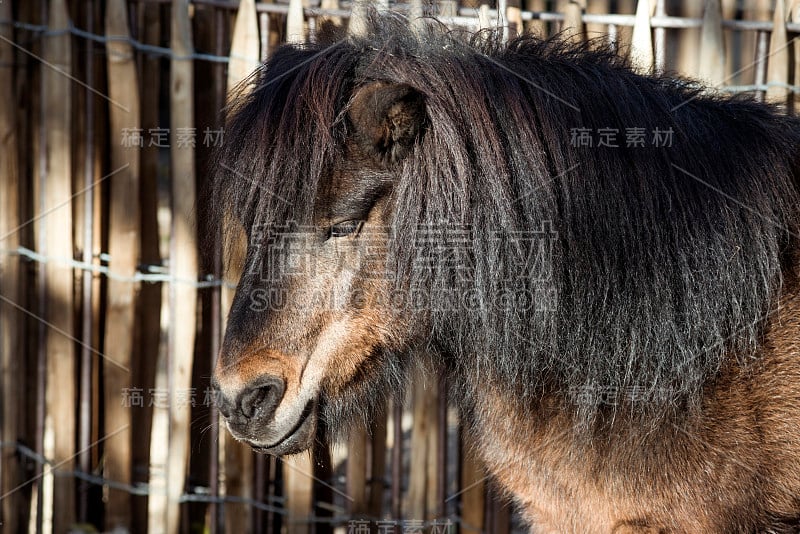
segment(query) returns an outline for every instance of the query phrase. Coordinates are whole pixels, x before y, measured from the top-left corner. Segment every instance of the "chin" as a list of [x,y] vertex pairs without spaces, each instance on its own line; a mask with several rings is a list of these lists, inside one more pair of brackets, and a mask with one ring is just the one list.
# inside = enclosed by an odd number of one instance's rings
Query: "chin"
[[295,425],[283,436],[271,442],[260,436],[244,435],[229,427],[231,434],[238,440],[247,444],[256,452],[276,456],[282,456],[300,453],[311,448],[315,440],[319,418],[319,400],[314,400],[309,402]]

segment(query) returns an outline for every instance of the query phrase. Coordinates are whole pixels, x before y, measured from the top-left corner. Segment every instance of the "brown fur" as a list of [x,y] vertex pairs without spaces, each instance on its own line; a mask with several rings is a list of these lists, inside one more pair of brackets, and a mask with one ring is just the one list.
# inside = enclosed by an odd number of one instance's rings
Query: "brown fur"
[[795,291],[785,298],[772,317],[759,359],[746,368],[730,364],[716,382],[707,387],[702,412],[691,415],[683,425],[668,423],[647,433],[639,433],[622,425],[611,425],[606,439],[586,444],[575,438],[569,412],[555,402],[543,403],[539,419],[526,418],[503,397],[487,396],[483,413],[494,413],[476,423],[480,449],[490,469],[509,492],[515,495],[535,532],[660,533],[797,532],[800,527],[800,386],[800,292]]

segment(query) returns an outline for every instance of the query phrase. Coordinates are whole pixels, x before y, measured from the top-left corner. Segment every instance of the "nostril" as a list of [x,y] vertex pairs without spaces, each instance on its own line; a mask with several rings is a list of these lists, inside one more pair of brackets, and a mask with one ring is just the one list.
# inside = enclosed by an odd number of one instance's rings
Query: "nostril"
[[242,395],[241,404],[241,410],[244,416],[248,418],[252,418],[259,406],[268,401],[273,389],[271,386],[267,385],[252,389]]
[[257,384],[242,393],[239,399],[239,404],[241,412],[246,418],[252,418],[257,415],[260,418],[266,419],[272,416],[278,405],[283,395],[284,389],[284,384],[283,380],[273,377],[260,379]]
[[232,412],[233,404],[230,400],[228,400],[216,386],[212,386],[213,388],[212,399],[214,405],[220,413],[220,414],[226,418],[230,417]]

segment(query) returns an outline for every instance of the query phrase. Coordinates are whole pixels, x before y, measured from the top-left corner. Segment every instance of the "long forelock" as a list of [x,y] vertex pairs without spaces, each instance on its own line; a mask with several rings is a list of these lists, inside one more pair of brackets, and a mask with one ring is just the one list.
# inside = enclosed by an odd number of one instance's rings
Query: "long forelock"
[[345,128],[339,116],[351,89],[353,64],[351,60],[352,50],[339,44],[330,46],[282,47],[249,81],[232,101],[225,126],[225,143],[214,162],[214,185],[210,192],[211,215],[221,227],[231,227],[228,219],[234,218],[250,233],[257,230],[259,239],[266,239],[268,233],[278,227],[283,228],[289,223],[302,226],[312,223],[314,202],[322,180],[341,151]]

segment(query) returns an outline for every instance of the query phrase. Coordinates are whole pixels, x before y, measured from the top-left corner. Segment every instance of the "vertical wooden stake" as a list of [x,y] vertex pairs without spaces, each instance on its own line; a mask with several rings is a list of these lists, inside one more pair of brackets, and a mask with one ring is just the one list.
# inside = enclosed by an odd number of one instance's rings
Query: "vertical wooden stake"
[[[153,386],[161,345],[162,284],[141,284],[137,300],[138,314],[137,318],[138,334],[135,359],[137,364],[133,369],[137,386],[147,391]],[[140,191],[138,195],[140,210],[140,260],[146,264],[160,265],[162,256],[159,249],[160,235],[157,213],[159,209],[158,180],[159,174],[158,149],[143,142],[144,147],[140,150]],[[141,87],[141,119],[143,135],[151,129],[157,127],[160,102],[161,68],[162,58],[146,55],[142,58]],[[147,406],[133,413],[134,434],[141,445],[133,448],[132,457],[135,472],[147,473],[151,458],[149,443],[152,431],[154,410]],[[147,2],[140,5],[143,34],[142,39],[146,44],[160,45],[161,23],[161,4]],[[132,532],[146,531],[148,511],[148,498],[136,496],[133,500],[133,519]],[[163,442],[158,442],[159,447],[163,449]],[[148,479],[140,475],[137,480]]]
[[786,15],[785,0],[776,0],[773,21],[773,31],[771,32],[767,73],[767,82],[769,86],[766,93],[767,100],[775,104],[786,105],[788,100],[789,92],[787,85],[789,81],[790,50],[787,44]]
[[583,12],[586,7],[586,0],[571,0],[564,5],[564,11],[565,19],[562,28],[570,41],[577,43],[585,41],[585,34],[584,25],[582,19]]
[[348,504],[350,515],[356,517],[365,517],[367,510],[367,487],[366,483],[367,469],[367,430],[360,425],[350,433],[348,441],[348,453],[346,471],[347,494],[353,499]]
[[368,510],[371,517],[379,518],[383,516],[384,482],[386,466],[387,434],[387,404],[384,400],[377,419],[373,424],[371,436],[371,469],[370,478],[369,505]]
[[[540,19],[533,19],[524,24],[526,33],[533,34],[543,39],[546,35],[546,23]],[[526,0],[525,6],[528,11],[539,12],[545,11],[546,0]]]
[[416,371],[413,381],[413,425],[411,439],[411,451],[407,518],[415,521],[431,519],[439,507],[436,498],[437,477],[442,475],[435,469],[438,434],[438,412],[437,408],[438,390],[436,386],[437,381],[430,369],[421,368]]
[[404,410],[402,403],[396,396],[392,403],[392,430],[391,473],[391,516],[396,519],[400,518],[403,512],[402,495],[403,455],[403,426],[402,422]]
[[196,288],[193,284],[198,278],[198,266],[195,217],[195,151],[191,139],[195,136],[193,61],[191,57],[194,52],[189,13],[189,0],[172,0],[171,46],[172,50],[170,89],[170,117],[171,174],[173,217],[170,250],[170,272],[174,278],[170,290],[170,342],[169,367],[170,407],[169,458],[167,469],[167,489],[168,499],[166,533],[177,534],[180,524],[180,506],[179,499],[183,492],[188,462],[191,406],[180,398],[190,390],[196,326],[197,299]]
[[652,28],[650,23],[651,13],[651,6],[655,7],[655,0],[638,0],[636,11],[630,54],[632,66],[640,73],[647,74],[652,72],[654,64],[654,58],[652,34]]
[[[49,64],[58,68],[60,73],[50,66],[42,65],[42,87],[44,94],[44,127],[46,158],[44,192],[44,209],[48,215],[42,220],[43,241],[46,249],[40,252],[54,258],[71,259],[73,255],[71,198],[72,194],[72,143],[71,102],[72,82],[64,73],[72,73],[72,63],[68,13],[65,0],[51,0],[49,7],[49,31],[60,32],[43,39],[43,57]],[[73,304],[73,269],[55,261],[39,267],[45,270],[43,289],[47,298],[44,316],[49,324],[44,340],[47,353],[44,450],[45,456],[56,462],[61,470],[74,470],[75,440],[76,359],[74,341],[63,334],[74,335]],[[54,477],[51,483],[45,482],[45,488],[52,487],[52,510],[43,510],[44,529],[48,528],[46,518],[51,517],[54,533],[66,532],[75,521],[75,480],[71,477]],[[53,471],[47,466],[45,478],[52,477]]]
[[[762,32],[745,31],[747,32],[738,32],[740,36],[739,61],[734,71],[740,71],[728,81],[732,84],[748,85],[756,82],[759,60],[760,36]],[[737,2],[742,11],[742,20],[769,21],[772,15],[772,8],[773,0],[750,0],[742,4]]]
[[[305,42],[306,38],[304,19],[303,0],[290,0],[286,26],[287,43],[301,43]],[[354,5],[359,3],[357,1]]]
[[[611,13],[611,4],[610,0],[594,0],[590,2],[586,2],[586,12],[594,14],[604,14]],[[600,24],[586,24],[586,35],[588,39],[591,39],[601,37],[608,32],[606,30],[606,25]]]
[[[19,246],[19,235],[17,229],[19,222],[19,179],[17,131],[17,101],[13,84],[14,48],[4,40],[0,40],[0,250],[13,250]],[[14,443],[18,440],[18,403],[22,401],[21,394],[23,390],[19,367],[20,343],[20,332],[17,321],[18,311],[4,302],[0,302],[0,399],[4,399],[0,415],[0,442]],[[19,259],[15,256],[0,253],[0,296],[10,300],[15,303],[19,303]],[[0,495],[4,495],[18,485],[18,464],[16,460],[16,452],[12,447],[0,448]],[[8,532],[16,532],[18,512],[22,507],[17,494],[11,494],[1,501],[0,522]],[[12,2],[2,2],[0,6],[0,20],[12,20]],[[13,28],[3,24],[0,28],[0,36],[13,41]]]
[[[632,45],[633,35],[633,28],[626,26],[619,26],[617,29],[616,49],[621,52],[626,53],[629,51]],[[637,0],[616,0],[616,12],[622,14],[636,14]]]
[[287,457],[282,460],[284,468],[284,484],[286,500],[286,504],[289,514],[286,520],[288,522],[287,531],[293,534],[307,534],[311,532],[311,518],[313,507],[313,480],[312,476],[313,470],[312,458],[310,453],[303,453]]
[[[222,442],[220,448],[223,455],[225,495],[248,498],[253,497],[253,475],[254,461],[252,449],[246,444],[236,441],[225,428],[223,432]],[[225,522],[225,532],[247,532],[251,530],[251,516],[248,505],[236,503],[226,503],[224,516]]]
[[[678,30],[670,30],[663,28],[654,29],[654,43],[656,68],[658,73],[660,55],[669,55],[670,70],[676,70],[687,76],[696,77],[700,67],[698,51],[701,46],[703,28],[685,28]],[[679,16],[696,19],[702,19],[710,4],[705,0],[701,1],[676,3],[665,0],[656,0],[656,16],[664,15]],[[669,13],[664,12],[667,8],[671,9]],[[659,53],[659,49],[663,50],[664,54]]]
[[461,458],[461,493],[460,498],[461,504],[462,532],[484,532],[486,483],[482,464],[475,454],[470,443],[462,433]]
[[259,66],[259,59],[260,45],[258,29],[258,18],[254,0],[242,0],[239,5],[232,36],[230,59],[228,66],[228,90],[229,94],[234,87],[252,73]]
[[699,65],[699,77],[712,85],[720,85],[724,81],[725,57],[725,47],[722,24],[722,12],[719,0],[706,0],[701,35]]
[[[120,171],[112,178],[109,211],[109,266],[112,271],[130,279],[135,275],[139,254],[139,203],[131,200],[139,196],[139,155],[140,101],[134,52],[129,43],[130,33],[125,0],[109,0],[106,9],[106,35],[110,38],[106,44],[107,54],[108,94],[111,101],[109,109],[112,169]],[[131,407],[123,406],[122,400],[125,389],[133,387],[131,370],[135,311],[135,285],[129,281],[112,278],[108,282],[105,332],[106,346],[106,361],[104,362],[105,428],[109,431],[126,428],[112,437],[105,444],[105,474],[108,479],[130,484],[132,475]],[[131,529],[131,498],[127,492],[109,489],[106,511],[106,526],[108,530],[119,528]]]
[[[514,38],[522,34],[524,30],[521,14],[521,0],[508,0],[506,8],[505,16],[508,26],[509,38]],[[454,9],[457,13],[457,4]]]
[[490,16],[490,9],[488,3],[482,3],[479,8],[478,18],[479,24],[479,29],[484,30],[492,28],[492,22]]

